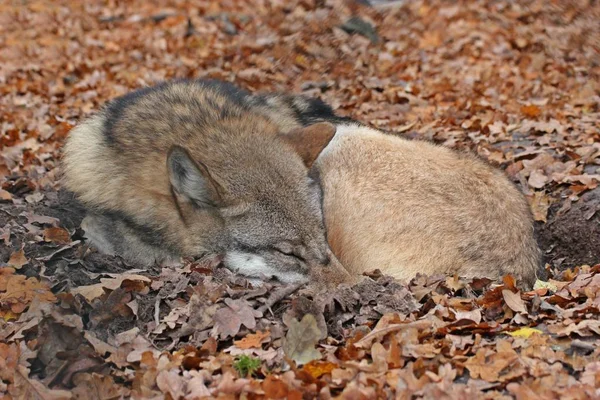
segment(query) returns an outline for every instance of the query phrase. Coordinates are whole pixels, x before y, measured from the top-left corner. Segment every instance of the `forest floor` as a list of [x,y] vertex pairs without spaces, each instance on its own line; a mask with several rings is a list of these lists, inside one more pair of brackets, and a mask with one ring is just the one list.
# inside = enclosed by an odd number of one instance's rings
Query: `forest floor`
[[[0,399],[233,398],[302,398],[571,399],[600,398],[600,80],[600,4],[588,1],[383,1],[279,0],[76,2],[57,0],[0,3],[0,391]],[[254,288],[219,265],[219,259],[189,260],[179,267],[144,270],[98,253],[86,245],[79,227],[83,209],[59,186],[60,147],[72,126],[110,99],[145,85],[176,77],[208,77],[232,81],[250,90],[280,90],[321,97],[340,113],[407,137],[431,140],[456,149],[469,149],[503,170],[527,196],[536,222],[536,232],[546,265],[533,291],[520,293],[510,275],[499,285],[483,279],[437,276],[398,282],[374,272],[362,284],[317,294],[305,288],[272,284]]]

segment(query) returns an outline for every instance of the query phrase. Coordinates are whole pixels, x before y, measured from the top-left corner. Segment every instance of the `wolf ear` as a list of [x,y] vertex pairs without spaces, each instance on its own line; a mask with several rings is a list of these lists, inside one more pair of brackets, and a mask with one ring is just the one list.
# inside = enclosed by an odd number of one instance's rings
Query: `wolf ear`
[[183,148],[179,146],[173,146],[169,152],[167,159],[167,164],[170,182],[173,189],[176,200],[191,201],[197,205],[203,207],[215,207],[220,201],[220,197],[217,189],[218,185],[212,178],[203,164],[194,162],[187,151]]
[[321,152],[327,145],[335,135],[336,128],[333,124],[326,122],[320,122],[305,127],[297,128],[287,133],[282,135],[287,142],[292,145],[301,157],[308,169],[310,168]]

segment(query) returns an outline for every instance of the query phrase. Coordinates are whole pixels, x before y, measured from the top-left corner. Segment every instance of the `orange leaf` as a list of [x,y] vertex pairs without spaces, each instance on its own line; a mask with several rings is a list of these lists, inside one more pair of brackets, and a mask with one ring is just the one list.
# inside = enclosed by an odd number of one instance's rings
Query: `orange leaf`
[[265,396],[270,399],[274,399],[287,398],[288,392],[288,387],[286,383],[272,375],[269,375],[262,383],[262,388],[265,393]]
[[0,189],[0,200],[7,201],[11,201],[12,199],[12,194],[9,192],[2,189]]
[[242,349],[257,348],[261,347],[261,344],[270,336],[270,332],[267,330],[263,331],[259,331],[255,333],[248,334],[247,336],[240,340],[233,342],[238,348]]
[[339,366],[331,362],[314,360],[303,366],[303,370],[316,379],[326,374],[329,374],[335,369]]
[[42,301],[55,302],[56,298],[47,285],[39,281],[33,277],[28,278],[22,275],[9,275],[6,279],[6,291],[0,293],[0,304],[8,305],[13,313],[18,314],[24,311],[27,306],[37,297]]
[[522,106],[520,110],[522,114],[523,114],[528,117],[535,118],[537,118],[541,113],[541,111],[539,107],[535,105],[525,105],[527,106]]
[[52,227],[44,230],[44,240],[47,242],[53,242],[59,244],[68,244],[71,242],[70,235],[68,231],[62,228],[58,227]]

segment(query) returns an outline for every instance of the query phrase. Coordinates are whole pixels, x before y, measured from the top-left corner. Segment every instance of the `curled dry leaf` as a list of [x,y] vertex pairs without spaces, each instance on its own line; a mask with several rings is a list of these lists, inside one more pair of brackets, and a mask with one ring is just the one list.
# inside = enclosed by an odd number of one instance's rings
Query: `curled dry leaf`
[[301,321],[294,319],[291,320],[283,348],[286,355],[298,364],[305,364],[311,361],[320,359],[322,357],[320,352],[315,348],[321,336],[321,332],[318,327],[316,320],[312,314],[305,314]]
[[105,289],[114,290],[120,287],[125,280],[138,281],[147,283],[151,282],[151,279],[143,275],[131,274],[123,274],[117,275],[113,278],[100,278],[101,283],[78,287],[71,289],[71,294],[80,294],[90,302],[95,299],[101,296],[105,293]]
[[527,314],[527,309],[524,302],[521,297],[520,292],[515,293],[510,290],[503,290],[502,293],[504,299],[506,303],[513,311],[525,314]]

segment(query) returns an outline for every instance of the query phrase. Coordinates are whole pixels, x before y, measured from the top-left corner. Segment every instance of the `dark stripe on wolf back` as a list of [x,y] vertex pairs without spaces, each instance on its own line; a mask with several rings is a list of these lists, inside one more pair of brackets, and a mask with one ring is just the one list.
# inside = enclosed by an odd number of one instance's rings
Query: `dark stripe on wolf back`
[[[169,87],[180,85],[192,87],[199,86],[207,91],[211,91],[228,98],[230,102],[244,109],[248,109],[249,107],[245,100],[250,93],[230,83],[216,80],[200,80],[176,79],[174,80],[166,81],[150,87],[141,88],[109,101],[103,108],[103,112],[105,116],[104,123],[104,137],[109,145],[115,145],[114,128],[117,123],[122,120],[124,114],[127,109],[133,106],[142,98],[152,93],[166,92]],[[225,107],[219,110],[221,117],[228,117],[232,111],[230,107]],[[205,104],[206,108],[216,107],[216,104]],[[165,102],[174,100],[164,97]]]

